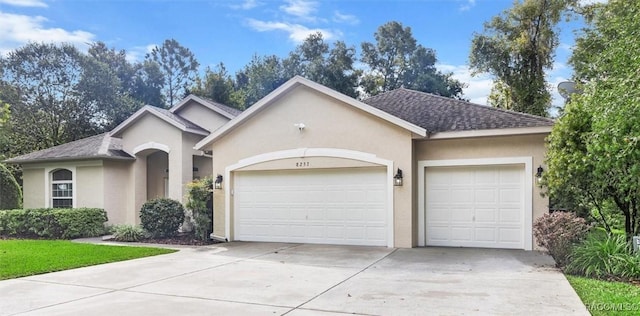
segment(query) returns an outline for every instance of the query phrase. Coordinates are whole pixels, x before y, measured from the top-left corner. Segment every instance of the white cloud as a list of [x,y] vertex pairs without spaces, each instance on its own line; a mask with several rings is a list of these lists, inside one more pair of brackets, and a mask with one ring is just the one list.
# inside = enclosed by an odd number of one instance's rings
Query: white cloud
[[608,0],[579,0],[578,3],[581,6],[586,6],[596,4],[603,4],[608,3]]
[[339,23],[343,23],[347,24],[356,25],[360,23],[360,20],[354,15],[348,14],[344,14],[338,11],[335,11],[333,17],[333,21]]
[[250,10],[261,5],[262,5],[262,3],[256,0],[246,0],[239,4],[230,5],[230,6],[232,9],[241,10]]
[[314,1],[302,0],[286,0],[286,5],[280,6],[280,9],[286,13],[293,16],[306,20],[314,21],[315,17],[311,15],[316,12],[318,3]]
[[566,52],[570,52],[569,53],[573,51],[573,46],[571,44],[565,43],[560,43],[558,46],[559,49]]
[[476,0],[467,0],[465,4],[461,5],[459,8],[460,11],[467,11],[474,7],[476,3]]
[[138,46],[128,49],[126,53],[126,57],[127,61],[132,62],[136,62],[141,60],[145,58],[146,54],[151,53],[151,51],[158,45],[154,44],[148,44],[150,45],[142,46]]
[[311,34],[318,32],[320,32],[325,40],[337,37],[339,33],[324,29],[316,28],[309,28],[303,25],[284,22],[262,21],[254,19],[247,19],[246,21],[249,26],[255,30],[260,32],[273,31],[283,31],[289,34],[289,39],[296,43],[301,43]]
[[30,42],[65,42],[74,44],[80,47],[86,47],[86,44],[94,41],[95,34],[80,30],[70,31],[60,28],[48,28],[43,25],[48,20],[41,16],[30,16],[0,12],[0,54],[5,54],[9,51]]
[[493,81],[488,74],[479,74],[475,76],[471,76],[471,71],[467,65],[455,65],[439,64],[435,66],[444,73],[453,73],[452,77],[467,85],[468,86],[462,90],[465,98],[470,100],[470,102],[483,105],[487,105],[487,99],[490,93]]
[[26,7],[48,7],[48,6],[44,1],[36,0],[0,0],[0,4],[5,4],[13,6]]

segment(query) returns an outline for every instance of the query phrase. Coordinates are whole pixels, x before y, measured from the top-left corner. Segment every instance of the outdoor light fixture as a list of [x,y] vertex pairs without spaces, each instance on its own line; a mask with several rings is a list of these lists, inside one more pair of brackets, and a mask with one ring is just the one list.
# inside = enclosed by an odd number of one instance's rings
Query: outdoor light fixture
[[402,186],[403,184],[403,179],[402,170],[398,168],[397,171],[397,172],[393,178],[394,178],[394,186]]
[[542,180],[542,175],[544,171],[543,167],[541,166],[540,166],[537,168],[536,177],[538,181],[538,182]]
[[214,184],[214,188],[218,190],[221,189],[222,189],[223,176],[219,174],[218,174],[215,180]]

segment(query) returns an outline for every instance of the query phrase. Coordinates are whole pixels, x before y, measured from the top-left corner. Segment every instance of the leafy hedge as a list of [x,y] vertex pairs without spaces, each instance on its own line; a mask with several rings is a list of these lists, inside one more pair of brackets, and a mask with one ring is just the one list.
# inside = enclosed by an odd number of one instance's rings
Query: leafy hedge
[[16,209],[22,207],[22,195],[20,187],[11,173],[3,164],[0,164],[0,210],[5,210]]
[[36,209],[14,210],[0,210],[0,236],[11,237],[28,238],[70,239],[74,238],[98,236],[105,232],[104,224],[107,220],[106,212],[102,209],[92,208],[77,208],[75,209]]
[[193,217],[195,224],[194,237],[200,240],[208,240],[210,235],[213,231],[213,212],[212,208],[213,196],[213,180],[210,176],[203,179],[194,181],[188,185],[188,198],[186,207],[192,211]]
[[144,203],[140,211],[141,227],[148,232],[154,237],[171,237],[176,235],[181,224],[183,223],[185,216],[184,208],[180,202],[167,198],[159,198],[148,201]]

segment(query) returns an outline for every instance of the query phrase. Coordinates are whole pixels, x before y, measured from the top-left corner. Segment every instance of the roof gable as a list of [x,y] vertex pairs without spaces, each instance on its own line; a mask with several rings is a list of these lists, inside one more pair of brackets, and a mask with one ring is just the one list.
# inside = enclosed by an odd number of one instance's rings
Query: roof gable
[[369,105],[314,82],[299,76],[296,76],[291,79],[257,102],[251,107],[222,127],[195,145],[195,149],[201,149],[227,134],[250,118],[259,114],[265,108],[277,101],[290,91],[300,86],[304,86],[308,88],[342,102],[348,105],[368,113],[392,124],[398,126],[422,137],[426,136],[426,130],[420,127],[396,117]]
[[458,132],[465,132],[487,130],[501,130],[503,135],[505,130],[510,130],[509,134],[520,134],[514,129],[531,128],[531,131],[549,132],[554,121],[548,118],[490,107],[455,99],[407,89],[402,88],[374,96],[363,101],[372,106],[426,129],[429,133]]
[[15,164],[45,161],[80,160],[83,159],[104,159],[127,160],[133,160],[134,158],[122,150],[121,139],[110,137],[108,133],[101,134],[85,138],[49,148],[16,157],[6,160],[6,162]]
[[116,137],[121,135],[124,130],[128,128],[140,119],[146,115],[152,115],[166,122],[182,131],[204,136],[209,135],[209,132],[205,129],[190,121],[178,115],[173,113],[168,110],[162,109],[148,105],[146,105],[120,124],[110,132],[110,135]]
[[214,101],[191,94],[190,94],[169,110],[172,113],[178,113],[186,106],[192,101],[193,101],[203,106],[208,109],[217,113],[229,119],[232,119],[242,113],[242,111]]

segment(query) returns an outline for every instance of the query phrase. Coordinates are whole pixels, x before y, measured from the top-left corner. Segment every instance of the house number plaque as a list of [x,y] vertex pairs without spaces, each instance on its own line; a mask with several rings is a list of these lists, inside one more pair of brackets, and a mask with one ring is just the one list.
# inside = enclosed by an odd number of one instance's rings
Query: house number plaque
[[295,165],[297,167],[308,167],[310,166],[310,162],[308,161],[303,161],[299,162],[296,162]]

